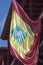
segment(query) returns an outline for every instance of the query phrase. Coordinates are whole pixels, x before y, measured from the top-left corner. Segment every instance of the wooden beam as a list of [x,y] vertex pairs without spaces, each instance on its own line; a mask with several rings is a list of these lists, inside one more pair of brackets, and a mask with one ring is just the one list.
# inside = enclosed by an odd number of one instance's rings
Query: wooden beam
[[29,14],[32,19],[32,6],[33,8],[32,4],[32,0],[29,0]]

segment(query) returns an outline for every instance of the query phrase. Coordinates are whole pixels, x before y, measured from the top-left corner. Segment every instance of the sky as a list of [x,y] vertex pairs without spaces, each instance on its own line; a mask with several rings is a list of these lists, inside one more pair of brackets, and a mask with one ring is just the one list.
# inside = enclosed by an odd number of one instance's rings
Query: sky
[[3,47],[8,47],[8,42],[9,41],[5,40],[0,39],[0,48]]
[[[0,0],[0,36],[1,36],[4,26],[8,13],[11,5],[11,0]],[[2,46],[4,46],[2,47],[7,46],[7,40],[4,40],[0,39],[0,47]]]
[[1,36],[3,29],[7,16],[11,5],[11,0],[0,0],[0,36]]

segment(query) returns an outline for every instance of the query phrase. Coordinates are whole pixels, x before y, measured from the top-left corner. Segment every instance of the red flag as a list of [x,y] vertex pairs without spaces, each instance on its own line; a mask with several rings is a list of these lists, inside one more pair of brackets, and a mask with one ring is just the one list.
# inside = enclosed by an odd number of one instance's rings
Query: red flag
[[12,17],[10,31],[10,48],[11,54],[14,56],[12,57],[16,56],[19,60],[20,61],[25,65],[36,65],[38,60],[39,49],[40,35],[41,21],[39,20],[35,20],[37,21],[33,20],[35,21],[31,20],[22,7],[16,0],[13,0],[12,5],[13,3],[12,8]]

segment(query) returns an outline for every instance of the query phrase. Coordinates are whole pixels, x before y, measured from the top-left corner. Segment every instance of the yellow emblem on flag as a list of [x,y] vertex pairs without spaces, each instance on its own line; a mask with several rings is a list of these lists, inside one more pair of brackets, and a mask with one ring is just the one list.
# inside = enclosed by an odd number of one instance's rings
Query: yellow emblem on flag
[[12,17],[10,30],[10,43],[12,46],[22,58],[24,58],[26,53],[29,51],[30,51],[31,46],[33,45],[34,39],[34,34],[31,29],[29,25],[22,20],[19,16],[19,14],[18,16],[16,12],[13,12]]

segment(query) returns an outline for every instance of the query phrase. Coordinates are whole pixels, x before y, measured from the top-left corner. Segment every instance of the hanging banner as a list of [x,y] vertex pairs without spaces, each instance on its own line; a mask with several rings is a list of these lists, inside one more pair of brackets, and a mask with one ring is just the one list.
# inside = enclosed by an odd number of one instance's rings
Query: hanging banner
[[36,20],[36,21],[31,20],[27,14],[22,7],[17,1],[18,0],[13,0],[12,3],[13,4],[12,7],[12,17],[10,29],[10,38],[9,36],[10,44],[10,50],[13,57],[16,56],[19,60],[20,61],[25,65],[36,65],[36,64],[38,60],[38,48],[40,39],[40,35],[41,21],[40,20]]

